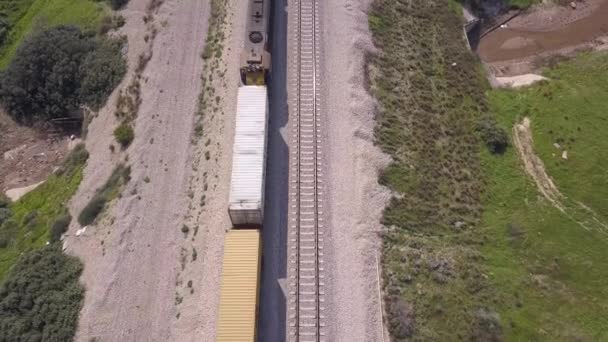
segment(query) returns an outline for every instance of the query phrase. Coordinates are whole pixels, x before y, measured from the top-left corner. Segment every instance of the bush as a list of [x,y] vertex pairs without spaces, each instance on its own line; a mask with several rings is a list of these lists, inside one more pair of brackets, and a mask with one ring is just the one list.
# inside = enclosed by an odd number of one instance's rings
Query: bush
[[83,209],[79,215],[78,220],[81,226],[86,226],[93,223],[97,217],[102,211],[107,201],[106,196],[99,194],[95,194],[91,200]]
[[17,120],[23,122],[30,122],[34,119],[49,119],[73,115],[78,108],[79,103],[78,94],[80,74],[79,66],[84,58],[95,49],[95,45],[91,37],[85,36],[77,27],[67,26],[60,26],[42,32],[26,39],[17,51],[16,55],[2,76],[0,87],[0,96],[10,114]]
[[504,129],[498,125],[494,118],[488,115],[485,115],[479,119],[477,126],[477,131],[479,132],[482,139],[491,153],[494,154],[501,154],[505,152],[509,144],[508,136]]
[[114,131],[114,135],[117,141],[121,145],[123,149],[128,147],[133,140],[134,138],[134,134],[133,130],[130,126],[130,125],[126,123],[122,123],[121,125],[117,127]]
[[58,26],[39,32],[26,39],[18,49],[15,56],[7,68],[0,76],[0,99],[11,116],[20,122],[30,124],[38,120],[46,120],[68,116],[81,118],[80,105],[87,104],[96,108],[101,105],[126,71],[125,65],[120,53],[121,44],[117,42],[110,42],[83,32],[75,26]]
[[124,6],[130,1],[128,0],[107,0],[110,6],[113,10],[117,10],[122,8]]
[[120,190],[123,185],[129,182],[130,178],[130,167],[119,164],[114,170],[106,182],[97,192],[79,215],[78,222],[83,226],[93,223],[99,214],[103,211],[105,204],[120,194]]
[[2,46],[6,40],[10,31],[11,27],[9,20],[4,16],[5,15],[0,14],[0,46]]
[[72,177],[73,173],[81,169],[84,165],[89,156],[89,154],[82,142],[76,146],[74,148],[66,158],[62,165],[59,167],[55,173],[58,176],[63,176]]
[[0,207],[0,226],[11,217],[12,213],[10,209],[8,208]]
[[8,208],[11,202],[10,200],[4,193],[0,192],[0,208]]
[[59,241],[63,233],[67,231],[72,218],[69,214],[66,214],[56,219],[51,228],[50,235],[50,241],[53,242]]
[[502,334],[502,329],[500,321],[500,316],[496,312],[490,311],[483,309],[479,309],[475,314],[475,321],[473,330],[472,335],[470,340],[477,342],[499,342],[503,341]]
[[18,261],[8,275],[0,288],[0,341],[72,341],[75,332],[81,303],[83,297],[83,289],[79,283],[79,277],[82,271],[82,265],[77,259],[62,254],[60,245],[54,244],[36,251],[25,254]]
[[127,65],[121,53],[122,45],[122,41],[115,41],[103,41],[97,51],[86,56],[81,65],[81,72],[83,76],[81,80],[80,97],[81,101],[89,105],[92,109],[97,110],[105,104],[105,102],[114,89],[120,82],[127,70]]

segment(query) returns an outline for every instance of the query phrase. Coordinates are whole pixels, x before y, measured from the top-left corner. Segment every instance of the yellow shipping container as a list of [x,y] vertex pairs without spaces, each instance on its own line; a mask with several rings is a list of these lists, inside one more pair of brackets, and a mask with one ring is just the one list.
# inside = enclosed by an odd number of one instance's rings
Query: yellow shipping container
[[238,230],[232,229],[226,234],[224,253],[223,268],[221,284],[219,321],[217,338],[218,342],[256,342],[258,305],[261,259],[261,238],[259,230]]

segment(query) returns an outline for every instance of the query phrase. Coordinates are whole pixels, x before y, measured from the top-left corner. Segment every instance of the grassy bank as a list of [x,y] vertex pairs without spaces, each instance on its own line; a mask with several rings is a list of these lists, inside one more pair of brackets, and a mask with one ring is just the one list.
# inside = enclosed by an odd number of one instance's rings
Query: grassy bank
[[99,24],[107,11],[107,7],[104,3],[91,0],[82,0],[78,1],[68,0],[29,0],[8,3],[1,5],[7,13],[7,20],[10,26],[10,29],[0,49],[0,69],[5,68],[11,60],[24,37],[38,27],[51,26],[62,24],[74,24],[86,29],[86,28],[95,29]]
[[[383,256],[385,305],[390,333],[395,341],[591,341],[608,339],[608,320],[600,312],[608,310],[608,266],[604,263],[608,228],[608,142],[603,137],[606,127],[608,57],[604,55],[585,55],[546,72],[552,80],[527,89],[513,91],[488,89],[477,61],[470,55],[462,38],[459,8],[452,2],[438,0],[422,2],[376,0],[369,18],[375,43],[383,52],[372,59],[370,69],[371,89],[381,105],[377,118],[376,141],[395,161],[381,174],[380,181],[397,193],[383,214],[387,231],[384,237]],[[564,213],[557,209],[541,195],[522,167],[515,150],[511,146],[502,154],[492,154],[485,148],[478,130],[480,119],[489,117],[508,130],[524,116],[531,117],[536,150],[563,195]]]
[[436,0],[421,2],[376,0],[369,18],[375,44],[383,52],[371,62],[372,91],[381,104],[377,119],[376,140],[385,152],[391,155],[395,161],[381,175],[380,182],[398,192],[384,212],[384,224],[389,228],[384,238],[383,254],[385,297],[390,332],[395,340],[445,341],[464,340],[489,341],[502,333],[492,301],[494,294],[487,281],[479,248],[484,242],[478,224],[481,216],[482,176],[480,153],[484,146],[476,132],[477,122],[488,109],[484,92],[485,82],[477,62],[467,49],[463,37],[460,7],[454,2]]
[[66,205],[68,201],[75,192],[82,178],[82,171],[88,155],[84,148],[78,148],[68,158],[60,171],[50,176],[44,183],[15,202],[8,205],[12,215],[0,226],[0,284],[21,254],[40,248],[50,239],[50,229],[55,221],[67,213]]
[[[501,123],[510,127],[524,117],[531,117],[535,151],[544,162],[548,173],[564,196],[565,212],[559,211],[540,195],[535,186],[523,171],[515,151],[508,151],[503,158],[484,157],[484,167],[489,181],[484,203],[483,228],[489,239],[483,250],[491,281],[500,294],[499,311],[502,318],[506,340],[523,341],[598,341],[608,339],[608,319],[603,313],[608,311],[608,266],[606,262],[608,242],[608,141],[603,138],[608,127],[605,111],[608,106],[608,54],[582,55],[545,73],[552,81],[515,91],[491,91],[489,96],[493,109]],[[568,151],[567,159],[562,158],[563,150]]]

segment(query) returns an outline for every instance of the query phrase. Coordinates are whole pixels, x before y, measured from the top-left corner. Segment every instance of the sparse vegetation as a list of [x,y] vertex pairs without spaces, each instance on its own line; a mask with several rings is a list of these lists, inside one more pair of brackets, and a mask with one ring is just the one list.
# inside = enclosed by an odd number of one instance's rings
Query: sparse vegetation
[[45,183],[25,195],[14,203],[5,204],[4,208],[10,209],[10,215],[0,227],[0,284],[21,254],[40,248],[48,241],[53,239],[52,228],[55,222],[67,214],[66,204],[75,192],[82,178],[82,173],[88,154],[83,145],[78,145],[67,158],[62,167],[49,177]]
[[99,214],[103,211],[107,203],[108,203],[119,196],[123,187],[130,181],[130,167],[120,163],[113,171],[111,175],[104,185],[96,193],[78,216],[78,221],[80,225],[85,226],[94,223]]
[[95,109],[102,105],[110,93],[120,80],[126,71],[125,63],[120,53],[122,43],[118,41],[110,41],[84,33],[76,26],[58,26],[40,32],[25,40],[18,50],[14,59],[0,76],[0,99],[7,110],[17,121],[30,124],[36,121],[67,117],[74,117],[82,119],[80,105],[87,105]]
[[[607,54],[586,55],[547,71],[550,81],[520,90],[488,90],[476,61],[466,50],[460,30],[460,16],[447,1],[436,0],[421,2],[376,0],[369,20],[376,44],[383,52],[373,58],[369,70],[371,89],[381,103],[376,134],[378,144],[393,157],[393,163],[383,171],[379,181],[399,194],[391,201],[384,214],[383,279],[387,321],[392,339],[398,341],[591,341],[607,339],[605,311],[608,295],[603,281],[608,275],[605,265],[608,221],[608,180],[605,176],[608,142],[604,139],[608,60]],[[516,150],[508,148],[510,128],[526,116],[531,117],[535,149],[564,197],[565,211],[561,212],[543,197],[521,167]]]
[[36,251],[29,252],[21,256],[0,287],[0,340],[5,341],[71,341],[75,332],[84,291],[79,282],[79,277],[82,271],[82,265],[77,259],[64,255],[59,244],[53,244]]
[[499,126],[494,117],[489,115],[483,115],[478,121],[477,125],[477,129],[482,139],[486,145],[489,151],[494,154],[500,154],[504,153],[509,144],[509,138],[506,132],[503,128]]
[[61,216],[57,219],[56,219],[51,228],[50,235],[50,241],[53,242],[59,241],[63,233],[67,231],[72,218],[69,214],[64,214],[66,215]]
[[130,0],[107,0],[108,3],[113,10],[118,10],[125,6],[129,1]]
[[376,140],[383,150],[392,156],[394,162],[381,173],[380,182],[398,193],[385,210],[383,222],[388,228],[385,234],[383,252],[385,305],[388,315],[389,329],[394,341],[475,340],[479,326],[476,320],[478,310],[493,311],[492,291],[484,277],[485,272],[478,247],[484,238],[478,224],[481,216],[482,171],[479,154],[483,143],[476,132],[476,124],[488,107],[484,92],[485,82],[475,59],[467,49],[461,28],[462,22],[459,11],[454,10],[455,3],[442,0],[433,0],[414,3],[408,0],[388,1],[376,0],[368,18],[376,46],[383,50],[380,55],[372,57],[369,72],[372,91],[381,104],[377,117]]
[[127,123],[121,123],[114,131],[114,135],[116,139],[116,141],[120,144],[123,149],[125,149],[130,145],[134,138],[134,132],[130,125]]

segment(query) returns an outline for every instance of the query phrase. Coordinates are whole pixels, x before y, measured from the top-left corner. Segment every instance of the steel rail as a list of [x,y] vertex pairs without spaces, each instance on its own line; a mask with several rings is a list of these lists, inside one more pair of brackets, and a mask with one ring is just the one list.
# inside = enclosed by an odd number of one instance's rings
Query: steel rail
[[319,33],[318,13],[319,9],[318,0],[294,0],[297,11],[296,16],[297,30],[295,36],[297,46],[296,67],[296,117],[294,121],[294,153],[293,163],[295,175],[292,188],[293,200],[292,241],[294,250],[290,255],[292,267],[291,273],[292,287],[290,303],[290,340],[300,342],[318,342],[324,340],[323,307],[324,295],[323,286],[322,220],[321,185],[322,168],[320,147],[321,139],[318,76],[319,48],[317,44]]

